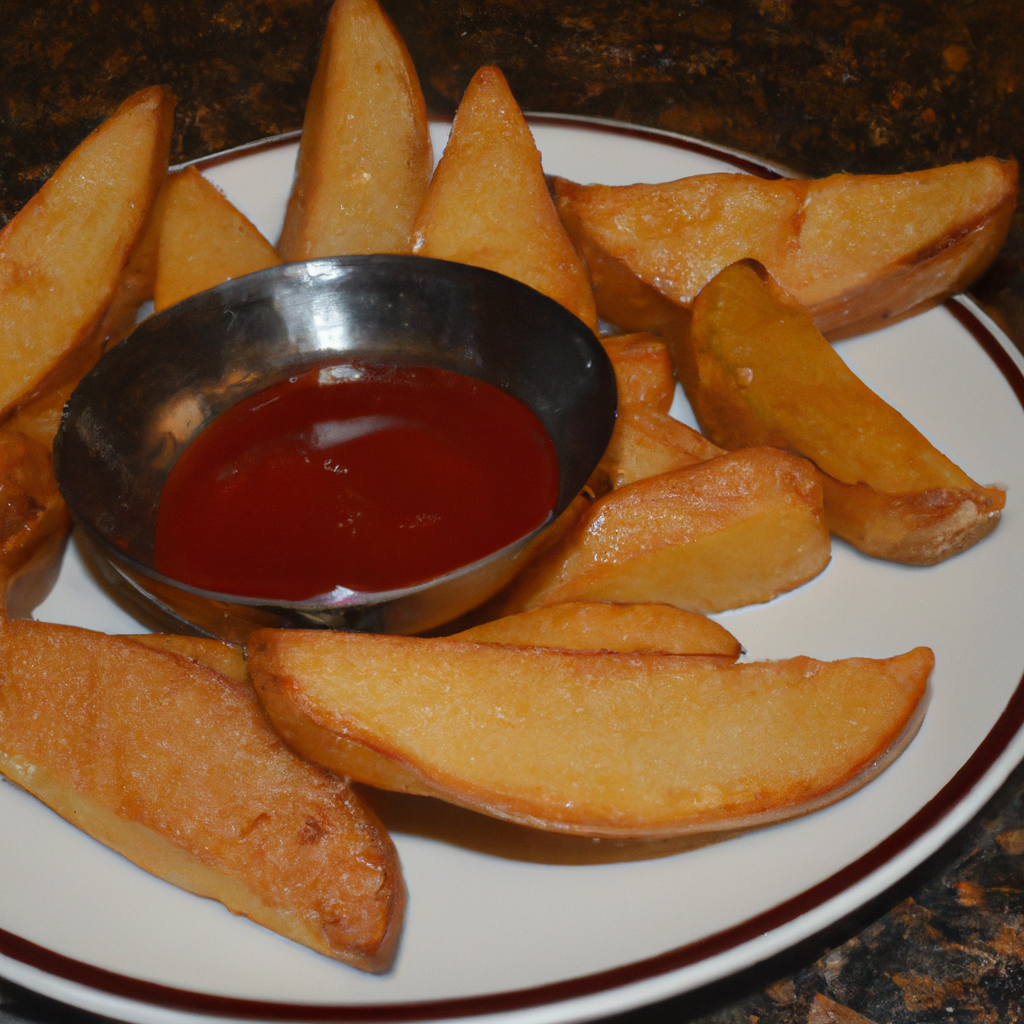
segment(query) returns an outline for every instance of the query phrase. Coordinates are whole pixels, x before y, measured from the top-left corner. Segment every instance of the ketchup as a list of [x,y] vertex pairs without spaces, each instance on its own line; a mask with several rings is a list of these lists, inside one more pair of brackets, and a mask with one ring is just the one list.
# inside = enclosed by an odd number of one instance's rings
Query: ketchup
[[246,597],[298,601],[329,593],[339,586],[360,591],[385,591],[420,583],[477,560],[513,542],[541,525],[558,500],[558,463],[553,444],[535,415],[517,400],[483,381],[438,368],[344,364],[318,367],[267,388],[223,412],[191,442],[172,469],[160,495],[153,560],[158,571],[169,578],[205,590]]

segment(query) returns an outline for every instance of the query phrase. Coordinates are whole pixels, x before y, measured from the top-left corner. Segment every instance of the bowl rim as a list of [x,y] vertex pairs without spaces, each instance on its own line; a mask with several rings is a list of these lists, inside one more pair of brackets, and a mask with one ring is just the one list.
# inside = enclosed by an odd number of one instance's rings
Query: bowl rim
[[[140,320],[126,339],[106,352],[75,389],[65,406],[54,444],[54,472],[74,521],[116,568],[122,564],[138,575],[199,598],[254,609],[267,608],[306,612],[367,608],[412,597],[487,569],[521,551],[553,523],[575,497],[600,460],[611,436],[617,414],[617,388],[611,362],[597,335],[571,311],[532,287],[496,271],[458,262],[408,254],[358,254],[284,263],[232,279]],[[507,545],[469,563],[410,586],[378,591],[361,591],[337,585],[332,591],[300,600],[248,596],[196,587],[158,572],[155,567],[128,554],[98,528],[92,517],[83,513],[74,490],[68,487],[64,452],[85,395],[89,395],[114,361],[134,346],[152,343],[153,333],[171,331],[180,318],[211,309],[221,309],[279,279],[296,279],[298,275],[310,275],[316,286],[333,284],[338,271],[403,267],[449,278],[487,279],[545,306],[556,320],[561,319],[588,349],[594,374],[604,377],[610,400],[593,429],[601,434],[600,450],[578,488],[569,495],[561,484],[563,465],[559,457],[560,493],[555,505],[542,523]],[[396,365],[396,360],[322,353],[293,361],[276,379],[303,368],[355,362],[371,365]],[[446,361],[444,367],[458,373],[495,383]],[[248,393],[252,394],[271,386],[276,378],[269,376]],[[550,439],[559,446],[548,427],[542,423]],[[191,437],[195,436],[210,423],[208,419]],[[439,365],[412,361],[406,365]],[[535,415],[537,410],[520,398]]]

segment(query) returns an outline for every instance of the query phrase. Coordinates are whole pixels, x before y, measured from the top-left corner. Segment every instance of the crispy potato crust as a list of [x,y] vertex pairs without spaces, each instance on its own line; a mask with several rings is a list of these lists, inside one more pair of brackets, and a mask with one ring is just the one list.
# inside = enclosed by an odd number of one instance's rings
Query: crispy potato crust
[[424,100],[413,62],[395,28],[375,0],[336,0],[332,7],[306,109],[295,178],[278,247],[282,259],[291,261],[360,253],[409,253],[411,228],[430,181],[433,159]]
[[807,460],[767,446],[725,454],[681,469],[636,481],[604,495],[588,507],[565,535],[531,562],[494,607],[500,614],[508,614],[570,600],[663,602],[688,610],[706,613],[767,601],[810,580],[825,568],[831,557],[830,537],[824,520],[820,476]]
[[51,452],[46,444],[19,432],[4,428],[0,430],[0,607],[8,608],[9,591],[15,580],[42,554],[55,545],[60,548],[71,525],[71,519],[54,477]]
[[264,718],[251,689],[173,652],[157,650],[124,638],[42,623],[0,620],[0,770],[81,829],[149,871],[187,890],[222,901],[230,909],[326,955],[369,971],[389,968],[400,928],[404,891],[395,850],[379,822],[344,782],[305,763],[285,748]]
[[193,295],[231,279],[279,264],[281,260],[275,250],[252,223],[211,183],[204,178],[194,166],[167,177],[158,200],[159,222],[159,239],[154,288],[154,309],[158,312]]
[[701,614],[683,610],[667,604],[570,601],[541,607],[533,610],[492,620],[456,634],[453,638],[476,643],[497,643],[577,650],[716,655],[737,659],[742,651],[739,641],[722,626]]
[[698,373],[691,403],[704,431],[726,448],[768,444],[796,451],[815,463],[822,474],[825,515],[831,530],[869,555],[909,564],[934,564],[967,548],[995,528],[1006,499],[1003,489],[980,486],[854,374],[815,326],[810,314],[755,261],[745,260],[724,269],[702,290],[694,305],[690,336],[691,357]]
[[131,96],[63,161],[56,171],[0,233],[0,333],[5,339],[0,355],[0,416],[29,398],[75,347],[85,341],[111,302],[122,271],[141,231],[167,169],[174,101],[168,89],[153,86]]
[[743,258],[757,258],[812,314],[821,332],[835,338],[871,330],[918,312],[969,286],[988,266],[1004,243],[1017,198],[1017,163],[988,157],[964,163],[895,175],[836,175],[817,180],[766,179],[733,173],[698,175],[667,183],[620,186],[580,185],[556,177],[554,187],[559,213],[601,285],[597,289],[599,314],[625,330],[652,329],[662,313],[643,285],[678,305],[690,306],[703,286],[725,267]]
[[[584,835],[647,838],[764,824],[830,803],[875,774],[898,754],[915,730],[934,657],[925,647],[887,660],[853,659],[828,664],[803,657],[781,662],[739,664],[713,657],[578,652],[443,640],[267,629],[253,634],[248,647],[249,668],[261,700],[284,738],[307,756],[370,783],[434,796],[520,824]],[[395,768],[391,778],[376,769],[389,763]]]
[[499,68],[483,67],[474,75],[460,104],[444,154],[438,164],[413,229],[413,251],[418,254],[486,268],[519,280],[562,304],[596,332],[597,318],[588,273],[561,223],[550,196],[533,136]]

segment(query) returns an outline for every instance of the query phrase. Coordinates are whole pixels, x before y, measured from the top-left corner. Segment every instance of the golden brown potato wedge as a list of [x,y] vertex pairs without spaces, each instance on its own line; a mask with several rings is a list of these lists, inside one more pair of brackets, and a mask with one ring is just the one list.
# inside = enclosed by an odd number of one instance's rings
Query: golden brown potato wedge
[[[10,600],[11,588],[23,573],[30,570],[39,559],[44,560],[59,550],[71,524],[70,516],[55,481],[50,446],[18,432],[0,428],[0,613],[26,614],[31,611],[31,603],[22,602],[15,608]],[[45,597],[45,589],[37,597]]]
[[417,254],[474,265],[502,273],[530,286],[562,304],[596,332],[597,322],[593,296],[587,273],[554,208],[533,137],[498,67],[483,67],[473,77],[460,104],[446,149],[437,167],[413,230],[413,251]]
[[24,433],[50,446],[56,434],[64,404],[83,376],[90,371],[103,353],[120,342],[134,329],[141,306],[153,298],[155,284],[161,200],[165,190],[161,187],[129,258],[118,279],[109,305],[99,321],[89,332],[33,389],[33,398],[18,407],[4,426]]
[[365,253],[409,253],[413,221],[425,195],[434,163],[424,101],[415,69],[400,36],[375,0],[336,0],[331,11],[306,109],[295,178],[277,251],[286,262],[329,256]]
[[34,397],[20,405],[0,427],[0,501],[3,505],[3,547],[0,553],[0,604],[10,616],[25,617],[46,597],[56,580],[65,539],[72,525],[54,479],[51,451],[65,404],[78,382],[95,364],[104,351],[121,341],[133,329],[140,306],[151,297],[155,272],[155,247],[146,238],[155,234],[146,227],[118,279],[110,305],[95,326],[33,388]]
[[621,261],[616,259],[588,240],[586,234],[579,230],[572,230],[573,223],[564,210],[560,211],[589,271],[598,314],[604,320],[626,331],[651,333],[662,339],[668,348],[678,380],[689,394],[693,374],[692,369],[686,362],[687,346],[691,313],[690,307],[677,303],[640,278]]
[[767,446],[726,454],[673,472],[637,481],[596,499],[564,537],[529,565],[495,606],[498,613],[509,614],[553,603],[572,600],[668,603],[687,610],[710,613],[769,600],[808,581],[824,569],[830,558],[830,537],[823,517],[820,475],[807,460]]
[[1005,491],[980,486],[935,447],[900,414],[857,378],[816,328],[809,313],[754,261],[743,261],[721,272],[703,289],[694,306],[691,334],[692,358],[697,370],[697,387],[690,400],[703,431],[726,448],[769,444],[797,451],[813,461],[824,474],[825,516],[832,531],[868,554],[909,564],[933,564],[970,546],[993,529],[1005,502]]
[[18,407],[1,429],[24,433],[51,448],[59,425],[64,406],[79,381],[95,364],[103,353],[123,340],[134,328],[141,305],[153,298],[155,284],[161,200],[165,190],[161,187],[145,225],[126,265],[119,276],[112,299],[101,319],[82,342],[72,349],[34,389],[34,398]]
[[0,417],[36,395],[36,389],[73,349],[87,339],[108,306],[166,172],[173,114],[173,99],[167,89],[152,86],[133,95],[70,154],[40,190],[0,233],[0,334],[5,339],[0,355]]
[[0,502],[4,503],[3,552],[0,556],[0,602],[10,616],[25,617],[46,597],[56,580],[65,538],[72,525],[53,476],[51,451],[66,401],[77,384],[107,349],[120,342],[134,327],[139,308],[153,296],[157,234],[153,227],[155,203],[115,287],[110,304],[97,323],[35,386],[32,398],[20,405],[0,427]]
[[380,825],[345,783],[314,768],[287,751],[265,721],[251,689],[172,652],[156,650],[127,639],[49,624],[0,620],[0,770],[78,827],[147,870],[183,888],[221,901],[230,909],[324,954],[366,970],[387,970],[397,941],[404,892],[394,847]]
[[[366,782],[410,788],[505,819],[550,830],[597,836],[648,838],[763,824],[810,810],[841,797],[881,769],[907,743],[919,719],[933,656],[925,647],[888,660],[851,659],[827,664],[807,659],[738,665],[716,657],[578,652],[432,639],[278,630],[255,632],[248,647],[249,668],[261,700],[285,740],[310,758]],[[373,772],[382,762],[394,765],[394,775]]]
[[594,479],[606,481],[608,487],[615,489],[632,482],[679,469],[722,454],[723,450],[709,441],[692,428],[664,413],[639,411],[618,413],[608,448],[597,469]]
[[119,278],[111,305],[84,341],[77,345],[36,388],[36,396],[21,406],[0,427],[0,500],[5,507],[4,548],[0,560],[0,603],[12,617],[26,617],[45,598],[56,581],[64,542],[72,524],[54,479],[51,451],[65,405],[78,382],[106,350],[121,341],[133,328],[139,307],[152,295],[152,276],[147,286],[138,247]]
[[678,304],[689,307],[702,287],[725,266],[747,257],[761,261],[789,293],[809,309],[821,331],[834,338],[873,329],[921,310],[968,286],[990,264],[1005,240],[1017,195],[1017,162],[983,158],[971,162],[897,175],[836,175],[815,181],[771,180],[739,174],[700,175],[663,184],[622,186],[578,185],[560,178],[554,181],[559,212],[598,277],[594,262],[607,261],[601,274],[607,287],[622,293],[598,307],[602,316],[624,329],[653,329],[660,311],[645,290],[630,282],[630,274]]
[[128,638],[156,649],[171,651],[197,662],[228,678],[240,683],[247,683],[249,679],[242,646],[207,637],[155,633],[135,635]]
[[490,621],[455,634],[452,638],[475,643],[492,643],[625,653],[634,652],[723,656],[735,660],[743,652],[739,641],[722,626],[701,614],[685,611],[670,605],[646,602],[630,604],[580,601],[554,604]]
[[[0,432],[21,434],[51,448],[59,426],[64,406],[77,384],[77,378],[39,396],[17,410],[0,428]],[[96,351],[96,358],[102,353]]]
[[639,410],[651,412],[668,413],[674,400],[676,381],[670,354],[665,342],[654,334],[640,332],[631,334],[604,336],[599,339],[612,364],[616,380],[619,412]]
[[154,290],[154,309],[159,311],[200,292],[234,278],[279,264],[281,260],[274,249],[253,224],[211,183],[204,178],[195,167],[189,167],[168,177],[161,191],[159,202],[159,241]]
[[669,353],[665,342],[649,333],[601,338],[613,366],[618,390],[618,416],[608,448],[591,481],[592,488],[598,493],[647,477],[674,470],[722,454],[723,450],[686,425],[667,415],[673,400],[676,382]]

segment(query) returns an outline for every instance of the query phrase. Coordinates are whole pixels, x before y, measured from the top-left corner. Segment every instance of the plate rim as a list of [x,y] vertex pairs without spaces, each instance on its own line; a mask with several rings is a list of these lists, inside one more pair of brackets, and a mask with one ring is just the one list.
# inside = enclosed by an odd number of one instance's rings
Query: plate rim
[[[122,1015],[125,1020],[145,1021],[207,1018],[211,1020],[393,1022],[515,1018],[568,1023],[635,1008],[721,980],[815,936],[901,880],[959,832],[1003,784],[1024,755],[1024,667],[1017,684],[996,722],[953,777],[914,815],[856,860],[779,904],[717,932],[650,957],[584,975],[520,989],[437,1000],[370,1003],[293,1003],[215,995],[142,980],[67,957],[0,928],[0,974],[30,989],[93,1012]],[[723,160],[741,171],[768,178],[801,176],[779,164],[703,140],[657,128],[580,115],[527,112],[529,124],[595,129],[652,141]],[[943,304],[998,369],[1024,410],[1024,356],[1008,333],[967,296],[958,295]],[[172,166],[206,168],[297,142],[300,130],[260,139]],[[431,123],[451,123],[449,116],[431,115]]]
[[[807,176],[780,162],[759,158],[741,150],[652,126],[637,125],[612,119],[565,113],[534,111],[523,111],[526,121],[547,126],[584,127],[598,128],[611,134],[639,136],[729,162],[739,170],[763,178],[806,178]],[[234,147],[170,165],[168,171],[173,172],[191,166],[202,168],[212,167],[263,151],[295,143],[301,138],[301,128],[240,144]],[[430,124],[452,124],[452,118],[442,114],[432,113],[427,116]]]

